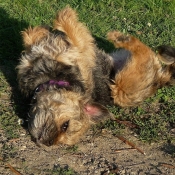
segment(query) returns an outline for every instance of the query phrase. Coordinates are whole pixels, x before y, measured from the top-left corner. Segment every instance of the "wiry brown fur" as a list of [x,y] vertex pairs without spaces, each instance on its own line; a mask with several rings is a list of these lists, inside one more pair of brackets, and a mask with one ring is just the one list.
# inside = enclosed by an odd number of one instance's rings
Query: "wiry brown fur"
[[[103,52],[97,49],[94,43],[94,40],[85,26],[78,21],[76,12],[68,7],[58,13],[54,23],[54,27],[51,31],[46,27],[39,26],[39,27],[30,28],[22,32],[25,49],[21,58],[20,63],[17,68],[18,72],[19,87],[26,96],[33,96],[31,108],[29,112],[28,123],[28,129],[35,141],[40,145],[41,143],[46,145],[59,144],[59,143],[71,145],[77,142],[82,134],[88,129],[91,124],[101,121],[102,119],[111,115],[106,108],[101,105],[110,103],[109,77],[112,66],[110,57]],[[59,87],[47,84],[48,80],[61,81],[65,81],[71,84],[67,87]],[[42,85],[42,90],[35,92],[35,90]],[[101,104],[97,103],[99,100]]]
[[[160,56],[155,53],[147,46],[134,37],[129,35],[125,35],[117,31],[113,31],[108,33],[108,39],[112,41],[117,48],[122,48],[128,50],[131,54],[130,58],[122,70],[117,73],[114,80],[114,85],[110,85],[111,89],[111,93],[114,100],[114,103],[124,107],[125,106],[133,106],[137,105],[142,102],[147,98],[151,96],[155,93],[157,89],[162,87],[166,85],[171,81],[172,77],[172,73],[168,66],[163,67],[161,62],[162,58],[168,62],[168,59],[165,58]],[[171,65],[175,60],[175,56],[171,61]],[[113,63],[116,64],[118,63]]]

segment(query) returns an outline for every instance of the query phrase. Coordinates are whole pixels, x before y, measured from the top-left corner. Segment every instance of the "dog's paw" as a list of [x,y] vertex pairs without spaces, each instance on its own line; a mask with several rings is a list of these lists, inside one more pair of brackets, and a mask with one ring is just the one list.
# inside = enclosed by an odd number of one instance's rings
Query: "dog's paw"
[[107,39],[112,40],[110,41],[115,41],[118,37],[124,35],[119,31],[112,31],[107,34]]
[[108,40],[113,42],[117,48],[117,45],[119,48],[120,44],[121,43],[125,43],[130,41],[130,36],[126,35],[125,35],[122,33],[118,31],[112,31],[107,34],[107,38]]

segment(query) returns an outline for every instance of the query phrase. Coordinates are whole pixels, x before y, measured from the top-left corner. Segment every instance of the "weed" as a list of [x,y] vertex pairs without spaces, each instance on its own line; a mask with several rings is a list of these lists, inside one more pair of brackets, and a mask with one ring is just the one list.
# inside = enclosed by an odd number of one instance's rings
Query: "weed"
[[65,148],[65,151],[68,153],[74,153],[78,151],[78,146],[76,145],[72,145],[74,146],[69,146]]

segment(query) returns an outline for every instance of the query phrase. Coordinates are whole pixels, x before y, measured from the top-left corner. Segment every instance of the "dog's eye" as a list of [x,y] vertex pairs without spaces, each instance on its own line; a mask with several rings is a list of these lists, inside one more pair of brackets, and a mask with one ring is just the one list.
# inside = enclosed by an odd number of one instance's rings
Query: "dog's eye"
[[69,125],[69,120],[65,122],[64,122],[61,127],[61,131],[64,132],[66,131]]

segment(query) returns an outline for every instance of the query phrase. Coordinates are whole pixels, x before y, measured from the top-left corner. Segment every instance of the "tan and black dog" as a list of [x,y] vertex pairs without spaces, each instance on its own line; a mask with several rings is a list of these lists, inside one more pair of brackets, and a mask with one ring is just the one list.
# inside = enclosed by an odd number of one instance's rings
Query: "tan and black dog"
[[[116,31],[108,33],[108,39],[112,41],[116,47],[124,48],[109,55],[98,49],[93,38],[90,33],[84,25],[78,21],[77,13],[69,7],[67,7],[58,13],[55,20],[53,29],[40,26],[28,29],[22,32],[25,49],[21,57],[18,67],[17,65],[19,86],[21,91],[25,96],[32,97],[31,103],[32,105],[28,115],[28,129],[33,138],[38,145],[44,144],[48,146],[55,144],[63,144],[72,145],[76,143],[91,125],[114,116],[104,106],[114,104],[122,106],[133,106],[138,104],[148,97],[155,93],[157,89],[171,83],[173,80],[175,52],[171,47],[170,49],[174,54],[165,51],[167,47],[161,47],[160,52],[163,57],[154,53],[150,48],[146,46],[137,39],[131,36],[126,36]],[[168,66],[163,66],[159,59],[161,58]]]

